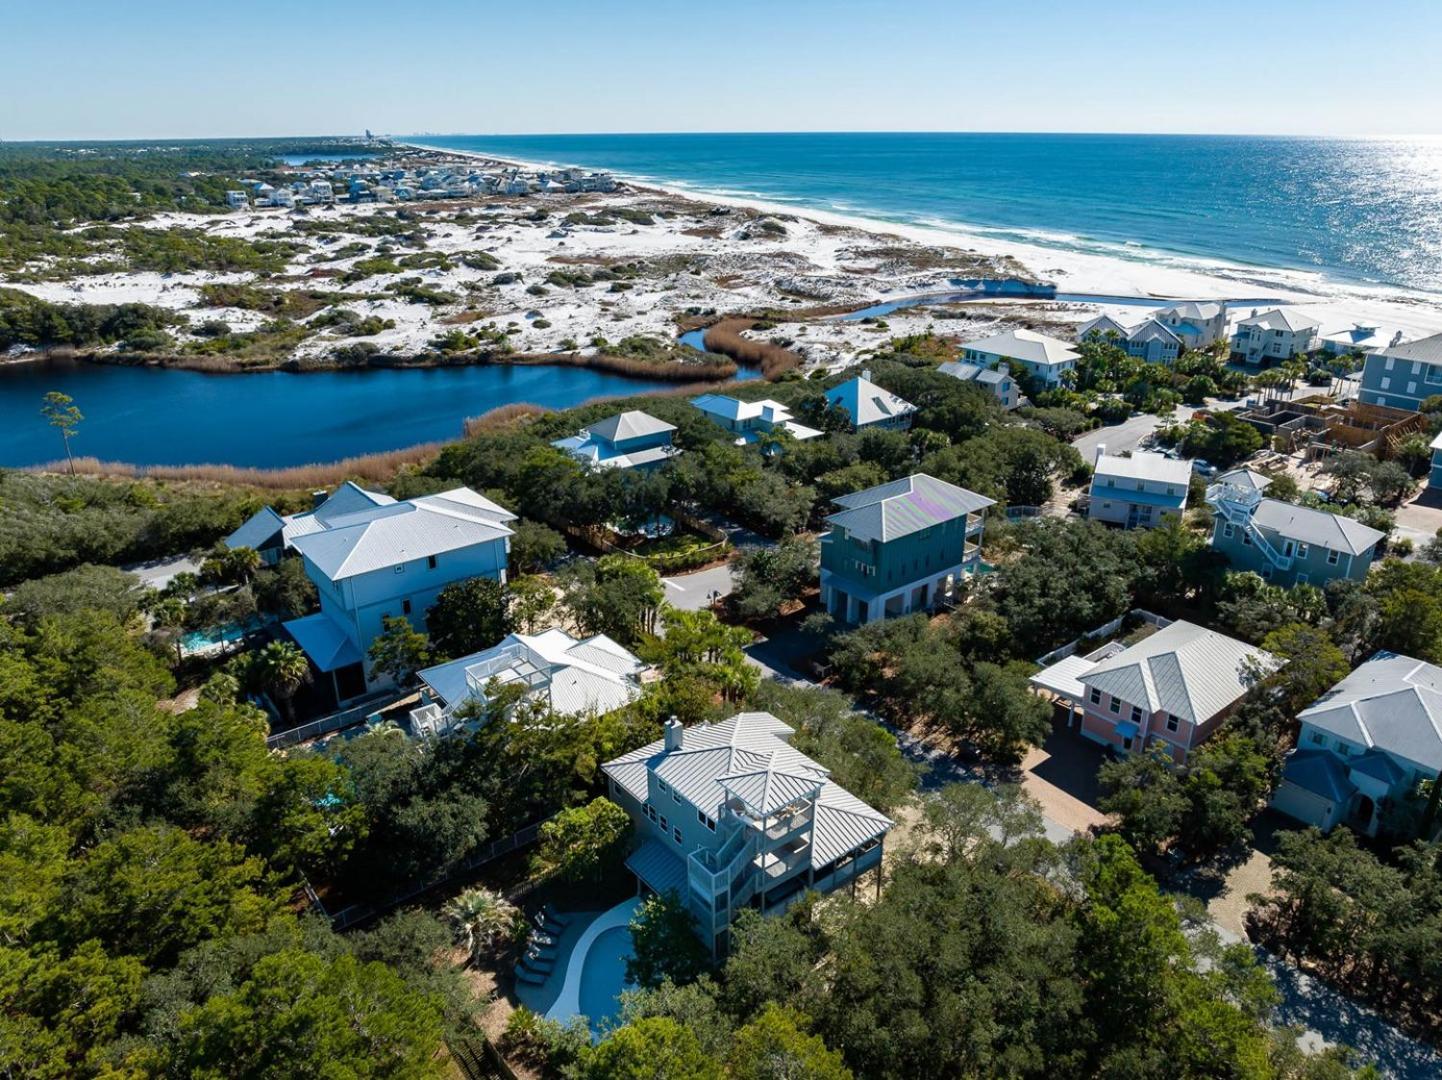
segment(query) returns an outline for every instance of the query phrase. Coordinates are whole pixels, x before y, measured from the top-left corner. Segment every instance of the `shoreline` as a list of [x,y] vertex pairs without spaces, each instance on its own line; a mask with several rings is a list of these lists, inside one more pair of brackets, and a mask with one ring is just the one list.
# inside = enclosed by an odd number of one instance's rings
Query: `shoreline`
[[[1152,252],[1151,259],[1077,251],[985,235],[980,225],[911,223],[798,203],[724,193],[607,169],[634,189],[706,204],[810,220],[823,225],[898,238],[923,245],[953,247],[986,258],[1011,260],[1026,268],[1034,278],[1056,284],[1058,292],[1170,300],[1228,300],[1239,295],[1275,295],[1288,305],[1326,312],[1337,330],[1362,321],[1399,326],[1417,337],[1442,332],[1442,296],[1409,292],[1399,287],[1348,283],[1327,277],[1323,272],[1251,265],[1239,262],[1169,253],[1164,250],[1138,247],[1138,252]],[[535,169],[555,169],[563,163],[519,158],[397,140],[398,147]],[[916,294],[880,293],[874,299],[878,304]],[[1099,313],[1115,314],[1126,305],[1096,304]]]

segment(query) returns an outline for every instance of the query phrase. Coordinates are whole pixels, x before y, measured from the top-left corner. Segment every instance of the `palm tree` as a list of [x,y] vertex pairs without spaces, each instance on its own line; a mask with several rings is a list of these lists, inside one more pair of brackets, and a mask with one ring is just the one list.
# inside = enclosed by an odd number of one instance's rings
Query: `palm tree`
[[471,964],[479,964],[487,952],[514,932],[520,917],[518,909],[497,892],[483,887],[476,887],[460,894],[443,907],[443,914],[453,926],[457,942],[465,946]]
[[295,692],[309,676],[309,663],[301,649],[288,641],[271,641],[255,655],[256,677],[259,683],[278,697],[288,720],[292,718],[292,698]]

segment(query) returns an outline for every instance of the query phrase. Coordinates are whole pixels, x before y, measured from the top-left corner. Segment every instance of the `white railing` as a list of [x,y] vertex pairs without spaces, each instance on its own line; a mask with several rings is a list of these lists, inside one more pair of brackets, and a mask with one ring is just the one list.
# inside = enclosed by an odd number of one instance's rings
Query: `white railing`
[[1219,483],[1208,486],[1206,500],[1227,523],[1239,528],[1275,567],[1282,570],[1290,569],[1294,557],[1277,549],[1260,529],[1253,523],[1253,515],[1263,496],[1256,489],[1227,483]]

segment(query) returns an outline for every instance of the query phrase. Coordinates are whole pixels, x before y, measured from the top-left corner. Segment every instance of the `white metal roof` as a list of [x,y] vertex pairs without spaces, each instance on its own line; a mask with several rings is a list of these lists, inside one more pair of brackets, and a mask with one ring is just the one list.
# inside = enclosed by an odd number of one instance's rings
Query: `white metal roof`
[[1040,365],[1052,365],[1075,361],[1080,356],[1070,345],[1060,340],[1025,329],[1018,329],[988,338],[962,343],[961,348]]
[[1261,649],[1200,626],[1179,620],[1110,658],[1101,661],[1077,678],[1085,685],[1155,712],[1162,711],[1191,722],[1202,723],[1238,700],[1248,690],[1245,662],[1250,660],[1265,666],[1273,663],[1272,657]]
[[1188,461],[1172,459],[1156,453],[1137,452],[1128,457],[1103,454],[1097,461],[1094,470],[1094,476],[1126,480],[1158,482],[1188,486],[1191,474],[1191,467]]
[[994,500],[922,473],[916,474],[839,497],[832,501],[844,510],[827,517],[828,522],[845,529],[848,534],[862,540],[889,541],[994,505]]
[[1361,665],[1300,714],[1298,719],[1350,742],[1379,749],[1433,770],[1442,770],[1442,669],[1422,661],[1384,650]]
[[1442,362],[1442,333],[1403,343],[1380,350],[1379,355],[1391,358],[1435,363]]
[[1263,498],[1251,517],[1255,525],[1273,530],[1282,536],[1299,542],[1356,555],[1364,554],[1374,548],[1384,537],[1384,533],[1345,516],[1271,499]]
[[826,769],[788,744],[794,730],[770,713],[748,711],[713,725],[700,725],[684,730],[682,747],[667,752],[663,738],[604,764],[603,771],[641,804],[649,797],[648,773],[653,772],[694,807],[715,818],[728,795],[723,781],[734,782],[733,793],[763,799],[767,805],[785,806],[784,795],[796,798],[818,785],[810,855],[812,867],[820,868],[891,829],[892,821],[828,779]]
[[878,386],[863,376],[857,376],[825,392],[826,401],[843,408],[851,418],[854,425],[860,427],[915,413],[917,407]]
[[1295,309],[1287,308],[1276,308],[1239,320],[1237,326],[1242,327],[1256,327],[1264,329],[1275,329],[1295,332],[1304,329],[1316,330],[1319,325],[1317,320]]
[[584,429],[592,435],[612,443],[676,430],[675,426],[639,410],[629,410],[603,420]]

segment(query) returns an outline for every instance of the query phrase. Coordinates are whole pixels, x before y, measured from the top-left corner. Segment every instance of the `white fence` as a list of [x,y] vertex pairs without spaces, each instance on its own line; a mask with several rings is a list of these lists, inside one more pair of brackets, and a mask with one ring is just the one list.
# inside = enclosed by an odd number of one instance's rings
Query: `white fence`
[[1087,645],[1100,639],[1118,633],[1129,618],[1161,628],[1168,626],[1174,621],[1143,609],[1133,609],[1120,616],[1040,658],[1036,661],[1039,666],[1045,667],[1075,654],[1083,645]]

